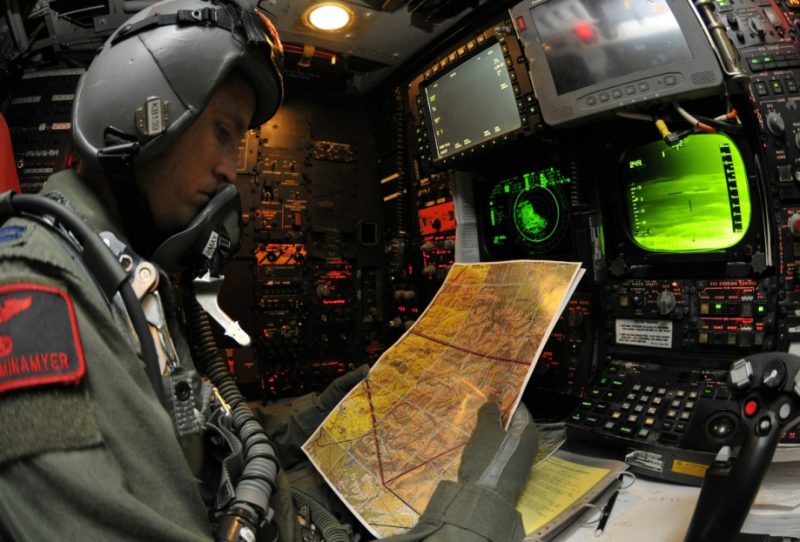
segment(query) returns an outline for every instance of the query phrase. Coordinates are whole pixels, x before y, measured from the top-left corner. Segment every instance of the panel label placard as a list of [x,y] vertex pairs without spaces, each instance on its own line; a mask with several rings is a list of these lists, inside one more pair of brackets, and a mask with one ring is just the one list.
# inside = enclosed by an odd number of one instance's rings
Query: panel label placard
[[671,348],[673,336],[673,322],[669,320],[650,320],[628,319],[616,319],[615,324],[616,344],[662,348]]

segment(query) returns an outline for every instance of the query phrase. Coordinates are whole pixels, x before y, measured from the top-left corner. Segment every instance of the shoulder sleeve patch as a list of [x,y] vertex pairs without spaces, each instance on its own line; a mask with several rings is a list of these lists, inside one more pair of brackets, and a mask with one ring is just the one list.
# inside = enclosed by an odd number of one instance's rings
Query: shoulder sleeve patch
[[84,376],[86,367],[73,304],[66,292],[52,286],[30,283],[0,284],[0,394],[13,390],[36,387],[51,384],[77,385]]
[[82,449],[102,445],[103,439],[87,393],[83,386],[69,386],[32,389],[0,396],[0,424],[3,429],[0,433],[0,466],[10,461],[19,460],[44,453]]

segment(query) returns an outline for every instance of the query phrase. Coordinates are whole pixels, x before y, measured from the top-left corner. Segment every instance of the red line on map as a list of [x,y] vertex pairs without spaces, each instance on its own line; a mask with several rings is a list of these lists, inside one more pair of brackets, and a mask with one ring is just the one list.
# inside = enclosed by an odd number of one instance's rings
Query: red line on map
[[524,361],[496,356],[489,355],[481,353],[465,348],[458,346],[416,331],[412,329],[408,333],[413,334],[445,346],[468,353],[484,357],[492,360],[513,363],[523,365],[530,365],[530,363]]
[[377,421],[374,410],[371,394],[371,390],[368,378],[364,382],[364,387],[366,391],[369,404],[372,421],[376,452],[377,456],[378,468],[382,485],[385,486],[386,484],[384,476],[377,431]]
[[360,435],[351,439],[335,440],[332,437],[329,442],[322,442],[322,433],[321,431],[317,438],[313,443],[313,446],[320,448],[325,448],[337,445],[343,444],[347,444],[358,441],[367,434]]
[[444,451],[415,466],[410,468],[405,471],[386,481],[386,485],[417,469],[433,461],[438,458],[455,450],[464,446],[465,446],[465,442],[450,449]]
[[457,273],[458,274],[454,274],[454,276],[450,278],[450,281],[451,285],[455,284],[462,273],[463,274],[466,270],[467,266],[460,266],[456,269]]
[[465,445],[461,444],[443,452],[396,476],[388,481],[385,478],[379,444],[377,430],[377,421],[372,400],[371,389],[368,378],[363,383],[369,405],[377,459],[378,469],[382,486],[396,498],[417,514],[423,513],[417,510],[399,494],[394,490],[388,486],[389,482],[396,480],[402,476],[454,450]]

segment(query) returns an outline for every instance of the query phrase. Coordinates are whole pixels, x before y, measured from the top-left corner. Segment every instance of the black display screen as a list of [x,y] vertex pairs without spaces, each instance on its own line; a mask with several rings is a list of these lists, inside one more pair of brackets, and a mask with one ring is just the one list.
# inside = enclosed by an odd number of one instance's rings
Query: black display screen
[[550,68],[556,91],[560,95],[644,70],[692,60],[692,54],[675,16],[664,0],[552,0],[531,8],[531,17]]
[[511,80],[499,42],[495,43],[444,74],[425,87],[423,93],[429,116],[435,149],[435,159],[439,160],[517,129],[522,125]]

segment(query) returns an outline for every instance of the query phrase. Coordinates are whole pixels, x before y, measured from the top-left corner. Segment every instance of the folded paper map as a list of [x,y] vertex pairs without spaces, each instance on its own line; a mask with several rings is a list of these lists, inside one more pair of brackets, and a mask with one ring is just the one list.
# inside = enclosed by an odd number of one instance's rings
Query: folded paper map
[[440,480],[456,480],[463,448],[475,424],[477,411],[488,399],[498,403],[506,422],[514,411],[544,345],[582,275],[579,263],[538,261],[455,264],[432,302],[411,328],[379,358],[364,381],[353,389],[337,406],[304,445],[304,451],[340,497],[375,536],[383,537],[402,532],[415,525]]

